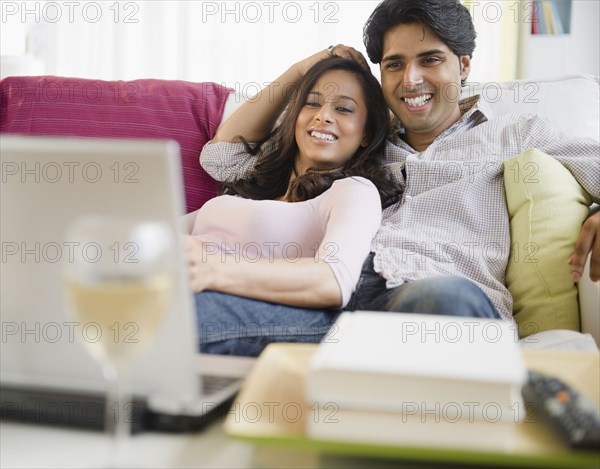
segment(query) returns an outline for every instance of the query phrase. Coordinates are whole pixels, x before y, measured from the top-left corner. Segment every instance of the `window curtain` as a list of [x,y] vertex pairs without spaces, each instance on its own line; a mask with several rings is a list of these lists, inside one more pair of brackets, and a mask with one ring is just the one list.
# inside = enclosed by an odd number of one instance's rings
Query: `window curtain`
[[[362,25],[378,2],[374,1],[193,1],[11,2],[29,4],[29,12],[26,16],[30,52],[44,63],[46,74],[115,80],[127,80],[141,78],[179,79],[193,81],[215,81],[249,93],[274,79],[293,63],[332,44],[345,43],[365,52],[362,43]],[[373,66],[374,73],[378,74],[377,67]],[[64,4],[77,4],[69,8]]]
[[[193,1],[8,1],[2,0],[2,55],[19,53],[26,48],[20,44],[26,41],[27,54],[43,63],[43,74],[112,80],[129,80],[139,78],[179,79],[193,81],[212,81],[232,87],[242,94],[252,94],[274,79],[293,63],[331,44],[345,43],[365,53],[362,38],[362,26],[380,0],[358,1]],[[495,81],[515,78],[517,61],[518,23],[514,19],[521,5],[518,0],[511,1],[464,0],[474,19],[478,35],[470,81]],[[378,66],[372,65],[375,76],[379,76]]]

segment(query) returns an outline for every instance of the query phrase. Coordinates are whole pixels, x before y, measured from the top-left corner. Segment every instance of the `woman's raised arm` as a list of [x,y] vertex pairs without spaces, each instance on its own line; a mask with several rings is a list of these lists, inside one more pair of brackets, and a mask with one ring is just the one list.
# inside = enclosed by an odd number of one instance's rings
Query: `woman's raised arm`
[[256,142],[266,137],[271,131],[285,107],[292,90],[310,67],[319,61],[332,55],[352,59],[361,64],[363,68],[368,69],[366,61],[362,54],[351,47],[341,45],[320,51],[293,65],[285,72],[265,88],[243,104],[220,126],[212,140],[213,144],[220,141],[231,142],[240,141],[237,137],[242,136],[249,142]]

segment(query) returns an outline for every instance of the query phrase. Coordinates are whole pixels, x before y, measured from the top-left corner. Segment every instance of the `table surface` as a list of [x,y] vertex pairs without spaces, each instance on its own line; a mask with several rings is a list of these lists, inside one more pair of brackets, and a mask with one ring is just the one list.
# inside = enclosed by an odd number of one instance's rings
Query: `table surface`
[[[118,467],[167,467],[226,468],[283,467],[287,468],[302,467],[306,468],[329,467],[362,467],[366,463],[364,459],[320,454],[314,451],[291,450],[255,445],[230,438],[224,432],[222,422],[218,420],[199,433],[179,435],[155,433],[145,433],[132,436],[123,448],[118,461]],[[77,430],[48,426],[3,422],[0,425],[0,467],[15,468],[30,467],[106,467],[110,440],[102,432]],[[536,352],[533,356],[525,354],[528,364],[542,371],[559,366],[581,376],[576,370],[583,364],[575,355],[554,352]],[[368,467],[398,467],[398,461],[369,460]],[[592,380],[585,391],[595,402],[598,398],[598,384]],[[407,463],[401,467],[428,468],[427,464],[414,465]]]
[[[128,442],[115,467],[148,468],[271,468],[291,469],[296,468],[334,468],[357,469],[367,467],[375,469],[408,468],[430,469],[439,468],[438,464],[429,465],[421,463],[416,466],[410,462],[399,465],[399,461],[321,454],[313,451],[286,449],[258,446],[232,439],[225,434],[221,423],[216,422],[197,434],[178,435],[154,434],[149,433],[133,436]],[[0,425],[0,468],[84,468],[111,467],[107,456],[108,440],[100,431],[81,431],[43,426],[5,422]],[[447,466],[457,469],[461,466]]]

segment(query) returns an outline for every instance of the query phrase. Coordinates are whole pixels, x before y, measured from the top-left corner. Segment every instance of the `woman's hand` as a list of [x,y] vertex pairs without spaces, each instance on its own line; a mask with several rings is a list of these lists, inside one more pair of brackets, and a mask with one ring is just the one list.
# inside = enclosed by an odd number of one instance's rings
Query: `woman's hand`
[[331,268],[324,262],[317,262],[312,258],[301,258],[292,262],[284,259],[262,259],[258,261],[248,261],[231,256],[224,256],[209,244],[205,244],[194,236],[184,235],[186,255],[189,264],[190,282],[191,289],[196,293],[206,290],[212,290],[259,300],[310,308],[339,307],[341,300],[340,288]]
[[207,255],[202,242],[194,236],[185,235],[184,240],[186,255],[188,260],[190,277],[190,284],[194,294],[209,288],[211,281],[215,274],[214,269],[214,263],[210,260],[216,256],[212,255]]

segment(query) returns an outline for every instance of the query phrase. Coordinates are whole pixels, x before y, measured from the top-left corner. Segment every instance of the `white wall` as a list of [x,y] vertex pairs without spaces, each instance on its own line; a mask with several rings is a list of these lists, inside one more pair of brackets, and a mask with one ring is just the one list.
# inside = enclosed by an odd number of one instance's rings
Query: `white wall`
[[[2,76],[18,72],[19,62],[4,56],[24,54],[26,32],[29,36],[29,51],[43,62],[44,68],[23,60],[23,73],[50,74],[112,80],[127,80],[147,77],[196,81],[214,81],[248,92],[273,80],[292,63],[331,44],[342,43],[352,45],[364,53],[361,27],[379,0],[219,1],[86,1],[0,1],[2,8],[1,40]],[[524,78],[543,77],[571,73],[599,73],[599,0],[574,0],[572,35],[564,37],[525,37],[521,55],[525,67]],[[513,78],[518,54],[514,50],[514,7],[531,0],[465,0],[474,16],[478,37],[470,80],[482,82]],[[493,14],[499,4],[503,10],[503,24],[494,21]],[[375,75],[379,76],[378,67],[372,66]]]

